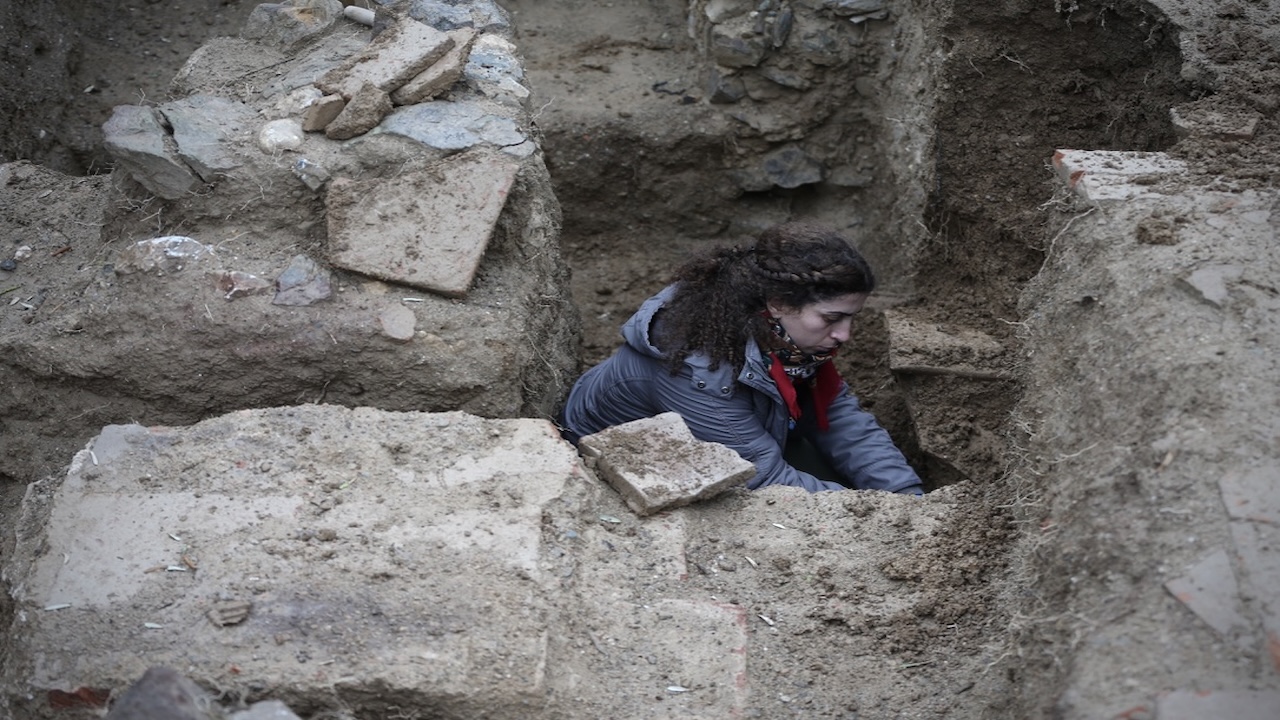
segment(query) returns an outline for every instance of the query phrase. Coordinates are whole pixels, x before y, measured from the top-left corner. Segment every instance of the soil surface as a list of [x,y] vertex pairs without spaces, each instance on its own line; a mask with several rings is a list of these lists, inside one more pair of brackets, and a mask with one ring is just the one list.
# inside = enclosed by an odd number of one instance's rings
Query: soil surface
[[[1165,150],[1189,163],[1185,188],[1273,189],[1280,166],[1280,59],[1276,2],[1063,2],[957,3],[943,11],[906,1],[917,23],[895,33],[919,77],[920,94],[899,93],[865,144],[884,143],[928,123],[935,140],[917,157],[931,183],[914,226],[890,216],[902,199],[888,169],[877,166],[878,180],[859,190],[741,193],[699,173],[700,164],[722,161],[728,146],[760,140],[706,99],[705,79],[697,72],[682,3],[665,0],[614,2],[509,0],[516,41],[526,56],[536,118],[547,138],[547,164],[565,212],[563,244],[574,270],[572,291],[584,318],[583,365],[605,358],[617,342],[617,327],[687,254],[787,217],[842,218],[841,227],[894,236],[914,258],[889,274],[865,324],[863,351],[840,360],[847,379],[938,489],[963,476],[970,481],[935,493],[917,513],[887,499],[849,495],[808,504],[788,496],[735,494],[706,507],[688,556],[701,588],[774,621],[787,617],[786,632],[763,622],[752,631],[775,642],[779,653],[758,658],[758,677],[777,677],[772,704],[757,706],[761,717],[1015,717],[1046,705],[1066,671],[1038,643],[1071,644],[1066,621],[1040,625],[1014,609],[1032,601],[1047,618],[1075,592],[1064,579],[1034,582],[1021,557],[1046,551],[1044,537],[1018,550],[1019,528],[1039,528],[1049,501],[1028,486],[1062,463],[1029,454],[1031,419],[1017,411],[1022,383],[897,376],[888,369],[892,312],[937,325],[972,329],[1000,343],[988,366],[1012,374],[1027,365],[1027,319],[1018,301],[1065,229],[1087,210],[1060,190],[1047,166],[1054,148]],[[164,98],[177,68],[210,36],[237,35],[255,1],[203,0],[203,4],[150,1],[82,8],[70,92],[62,99],[57,138],[7,143],[7,160],[27,157],[64,173],[91,173],[108,165],[97,130],[115,105]],[[1168,115],[1174,106],[1218,116],[1226,125],[1256,123],[1250,137],[1179,136]],[[820,542],[777,546],[743,529],[774,524],[841,528]],[[1061,565],[1082,576],[1104,576],[1117,558],[1079,539],[1068,543],[1079,563]],[[1178,408],[1182,401],[1133,386],[1111,389],[1153,418]],[[0,526],[9,527],[25,484],[38,478],[7,478],[0,486]],[[65,194],[47,199],[68,218],[77,218],[91,199]],[[1176,231],[1176,217],[1148,222],[1150,245]],[[913,426],[911,407],[937,407],[928,428]],[[874,612],[854,604],[884,597],[906,601]],[[1131,339],[1117,330],[1095,340],[1098,351]],[[1161,268],[1154,258],[1127,270],[1136,279]],[[1157,443],[1159,457],[1142,459],[1149,475],[1170,449]],[[866,674],[850,677],[843,658],[855,657]],[[1074,449],[1091,447],[1104,438],[1071,437]],[[1155,378],[1174,363],[1148,357]],[[1074,377],[1035,377],[1042,389]],[[1113,521],[1126,528],[1148,507]],[[88,197],[103,175],[81,180]],[[1198,532],[1191,522],[1174,528],[1180,537]],[[641,527],[624,542],[649,542]],[[934,39],[923,52],[912,31]],[[878,71],[881,83],[896,70],[891,62]],[[1035,688],[1024,683],[1037,676],[1053,680]],[[1013,630],[1022,646],[1004,644]]]

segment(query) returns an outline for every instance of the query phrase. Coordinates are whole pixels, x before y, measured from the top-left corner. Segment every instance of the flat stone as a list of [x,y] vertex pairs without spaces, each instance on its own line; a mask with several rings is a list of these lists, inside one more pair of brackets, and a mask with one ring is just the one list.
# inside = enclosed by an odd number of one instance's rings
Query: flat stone
[[1239,470],[1226,473],[1218,481],[1224,504],[1229,515],[1235,519],[1265,522],[1280,527],[1280,468],[1275,465],[1266,465],[1245,470]]
[[1183,285],[1209,304],[1220,307],[1229,299],[1228,283],[1236,282],[1242,277],[1244,269],[1241,265],[1232,264],[1204,266],[1193,271],[1188,275],[1179,279]]
[[1166,589],[1201,619],[1226,639],[1232,640],[1246,648],[1256,645],[1257,639],[1251,631],[1250,624],[1245,615],[1237,582],[1227,552],[1219,548],[1202,559],[1183,576],[1165,583]]
[[242,33],[245,38],[262,41],[285,48],[290,48],[325,31],[343,17],[343,3],[339,0],[304,0],[288,4],[284,3],[265,3],[257,5],[250,14]]
[[321,131],[341,113],[345,106],[345,101],[341,95],[332,94],[323,96],[308,106],[304,113],[302,124],[304,132],[310,132]]
[[379,315],[379,323],[383,334],[393,340],[400,342],[406,342],[413,339],[416,325],[416,318],[413,311],[401,304],[397,304],[384,309]]
[[401,135],[438,150],[461,150],[484,144],[506,147],[520,145],[528,139],[514,119],[495,113],[491,104],[474,101],[445,102],[436,101],[403,106],[393,111],[373,132]]
[[151,107],[124,105],[114,107],[111,116],[103,126],[103,147],[130,176],[149,191],[162,198],[172,200],[182,198],[200,186],[200,179],[178,154],[176,145],[161,124],[159,112]]
[[743,68],[757,66],[764,58],[767,51],[765,36],[754,34],[750,29],[753,24],[751,18],[737,18],[713,26],[710,35],[709,52],[716,64],[729,68]]
[[1158,699],[1156,717],[1160,720],[1207,720],[1211,718],[1225,720],[1274,720],[1280,717],[1280,691],[1232,690],[1176,690],[1162,695]]
[[1053,167],[1064,183],[1082,197],[1093,202],[1112,202],[1129,200],[1134,198],[1160,195],[1158,188],[1159,181],[1166,177],[1183,175],[1187,172],[1186,164],[1161,152],[1094,151],[1059,149],[1053,155]]
[[469,28],[492,33],[505,33],[510,30],[510,22],[506,12],[499,4],[491,0],[412,0],[409,11],[409,16],[439,29],[448,31],[456,29]]
[[275,282],[277,292],[272,301],[273,305],[294,306],[307,306],[332,297],[332,285],[330,273],[313,260],[302,254],[294,257]]
[[641,516],[711,498],[755,476],[755,466],[726,446],[695,439],[678,413],[663,413],[658,415],[615,426],[582,438],[579,446],[586,456],[594,460],[596,471],[619,492],[632,511]]
[[149,669],[115,701],[105,720],[209,720],[204,708],[212,704],[213,698],[193,682],[169,667],[154,667]]
[[[17,606],[3,663],[6,679],[20,678],[21,694],[37,705],[54,688],[122,689],[152,665],[180,667],[195,683],[243,696],[269,686],[277,697],[331,697],[335,682],[344,686],[343,706],[389,695],[449,717],[518,717],[545,704],[548,626],[559,580],[544,578],[543,518],[563,496],[568,479],[582,474],[580,460],[546,420],[487,420],[462,413],[396,413],[367,408],[303,405],[232,413],[185,428],[110,425],[75,457],[66,476],[29,492],[17,544],[4,569]],[[211,604],[224,595],[253,598],[252,612],[240,623],[219,626],[205,618]],[[452,580],[461,570],[468,574],[464,596]],[[348,707],[355,715],[377,716],[377,709]]]
[[161,105],[159,109],[172,128],[178,154],[199,176],[205,182],[209,182],[243,164],[232,149],[242,143],[243,138],[251,136],[258,117],[257,112],[243,103],[216,96],[195,95]]
[[453,297],[465,296],[475,275],[519,169],[518,161],[495,153],[473,152],[442,161],[425,170],[384,179],[357,181],[340,178],[331,181],[327,197],[330,261],[335,265],[359,273]]
[[391,94],[392,101],[397,105],[404,105],[418,103],[433,98],[447,90],[463,76],[463,71],[477,34],[472,28],[463,28],[450,31],[449,35],[454,41],[453,47],[439,60]]
[[453,40],[445,33],[409,17],[403,17],[395,24],[377,36],[366,49],[325,74],[316,84],[325,93],[351,98],[367,83],[371,83],[384,93],[391,93],[416,76],[442,57],[453,45]]
[[393,110],[393,105],[388,94],[370,82],[366,84],[350,98],[342,110],[325,128],[325,137],[334,140],[345,140],[364,134],[378,125]]
[[1246,605],[1261,621],[1265,637],[1259,649],[1263,656],[1269,659],[1275,671],[1280,672],[1280,553],[1275,550],[1277,543],[1280,539],[1280,529],[1268,524],[1234,520],[1230,525],[1236,555],[1241,571],[1239,582],[1247,598]]

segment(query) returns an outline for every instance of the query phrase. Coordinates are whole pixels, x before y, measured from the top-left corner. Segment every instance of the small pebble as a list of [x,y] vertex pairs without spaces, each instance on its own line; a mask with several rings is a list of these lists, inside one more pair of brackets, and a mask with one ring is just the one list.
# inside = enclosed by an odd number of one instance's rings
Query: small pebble
[[7,271],[13,271],[17,269],[17,264],[15,260],[11,259],[6,259],[0,262],[0,270]]

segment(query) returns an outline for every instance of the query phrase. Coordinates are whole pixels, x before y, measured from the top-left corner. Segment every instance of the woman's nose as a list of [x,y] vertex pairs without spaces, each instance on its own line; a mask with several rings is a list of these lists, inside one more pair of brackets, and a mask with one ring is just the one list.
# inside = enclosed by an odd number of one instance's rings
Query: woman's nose
[[838,342],[843,343],[847,342],[851,335],[851,319],[838,323],[833,329],[831,335],[832,339]]

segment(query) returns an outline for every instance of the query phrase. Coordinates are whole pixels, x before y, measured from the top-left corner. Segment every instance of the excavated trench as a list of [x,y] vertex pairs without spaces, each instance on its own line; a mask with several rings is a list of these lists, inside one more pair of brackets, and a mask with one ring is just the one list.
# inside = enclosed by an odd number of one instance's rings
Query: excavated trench
[[[860,350],[842,359],[844,375],[925,475],[932,490],[967,478],[994,489],[983,511],[994,514],[1015,458],[1008,421],[1019,399],[1019,292],[1038,270],[1052,233],[1055,186],[1046,164],[1056,148],[1159,150],[1174,142],[1167,109],[1187,100],[1176,36],[1162,15],[1144,2],[1072,3],[1070,11],[1043,0],[936,3],[914,0],[893,4],[886,18],[850,16],[838,0],[794,4],[796,55],[772,46],[759,66],[740,66],[730,76],[746,78],[742,96],[729,103],[708,59],[709,11],[736,28],[723,11],[734,2],[693,2],[694,23],[684,2],[648,2],[593,13],[591,3],[508,0],[517,42],[524,54],[548,164],[564,212],[563,243],[574,271],[572,290],[584,320],[584,367],[611,352],[619,324],[689,252],[791,217],[820,220],[848,232],[878,269],[882,291],[861,329]],[[0,152],[5,160],[30,159],[67,171],[90,172],[103,166],[83,111],[11,115]],[[146,95],[163,96],[168,76],[115,78],[102,66],[93,68],[99,90],[85,101],[107,103],[100,88],[139,87]],[[64,43],[90,42],[80,35],[37,33],[25,49],[38,69]],[[60,86],[82,84],[87,70],[70,62],[48,68]],[[233,28],[253,3],[209,3]],[[162,50],[167,29],[141,23],[130,30]],[[759,5],[775,24],[789,4],[764,2]],[[18,483],[6,483],[5,515],[16,505]],[[226,31],[222,25],[184,25],[184,33]]]
[[[759,66],[731,71],[747,79],[747,96],[731,104],[716,96],[716,72],[705,58],[718,25],[686,20],[684,3],[652,3],[627,15],[628,40],[609,39],[609,27],[581,18],[577,4],[510,0],[520,45],[527,57],[553,180],[565,213],[564,241],[576,272],[573,289],[584,316],[584,362],[591,364],[613,351],[617,326],[687,253],[712,242],[725,242],[785,218],[817,219],[845,230],[871,259],[882,280],[876,310],[860,329],[860,350],[843,359],[846,377],[935,488],[963,479],[994,482],[1009,469],[1005,422],[1018,398],[1018,294],[1042,262],[1056,189],[1047,163],[1055,148],[1158,150],[1174,142],[1167,108],[1187,99],[1178,74],[1181,61],[1175,37],[1158,11],[1138,2],[1057,11],[1047,3],[910,2],[894,5],[890,22],[850,22],[835,10],[841,3],[817,3],[809,24],[792,29],[806,49],[821,40],[842,48],[838,61],[818,67],[810,55],[774,50]],[[785,178],[764,189],[741,178],[791,147],[821,164],[821,178],[789,188]],[[781,67],[798,73],[807,67],[811,86],[802,91],[755,77]],[[695,3],[694,17],[722,17],[726,3]],[[786,6],[765,2],[757,14],[772,23]],[[700,43],[686,27],[713,37]]]

